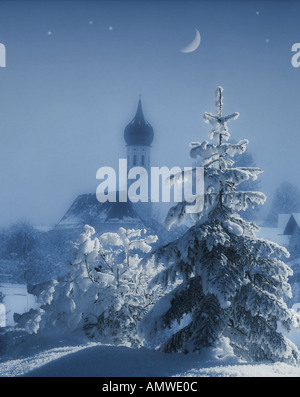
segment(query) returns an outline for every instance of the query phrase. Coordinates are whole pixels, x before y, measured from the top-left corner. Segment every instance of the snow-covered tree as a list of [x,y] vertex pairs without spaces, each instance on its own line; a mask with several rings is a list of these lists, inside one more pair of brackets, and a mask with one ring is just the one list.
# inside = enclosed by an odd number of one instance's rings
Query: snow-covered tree
[[24,220],[20,220],[13,224],[6,232],[7,234],[5,246],[4,251],[5,249],[4,255],[9,258],[12,258],[26,260],[37,244],[37,233],[33,227],[28,221]]
[[[196,223],[183,236],[158,249],[154,252],[157,263],[161,263],[166,266],[152,281],[150,287],[159,284],[166,289],[166,293],[146,315],[140,325],[140,333],[151,344],[165,352],[198,352],[223,340],[230,343],[236,355],[251,360],[266,360],[296,363],[299,359],[299,353],[296,346],[279,331],[278,324],[286,331],[299,326],[299,317],[295,311],[289,309],[283,299],[285,295],[290,296],[291,290],[288,279],[292,271],[279,257],[289,257],[287,250],[270,241],[258,238],[255,233],[259,229],[254,223],[243,220],[238,212],[265,201],[265,195],[259,192],[237,190],[238,185],[245,180],[256,179],[261,170],[255,167],[235,167],[233,159],[236,154],[243,154],[249,142],[245,139],[233,144],[228,142],[230,135],[226,124],[240,115],[236,113],[223,117],[222,87],[218,87],[215,100],[216,114],[204,113],[204,121],[213,125],[209,135],[210,140],[216,139],[216,142],[192,142],[190,153],[192,157],[200,156],[203,162],[205,182],[204,205],[203,210],[196,214],[190,214]],[[183,202],[170,209],[166,219],[166,226],[170,227],[175,223],[182,223],[187,213],[187,207],[194,204]]]
[[[243,153],[235,155],[234,162],[235,167],[256,167],[256,164],[252,155],[250,152],[243,152]],[[252,191],[256,191],[261,189],[261,182],[259,179],[255,179],[249,178],[251,179],[246,180],[237,186],[237,190]],[[260,217],[261,206],[249,206],[243,213],[243,219],[250,221],[254,221]]]
[[[106,248],[105,253],[108,263],[111,263],[111,270],[114,277],[113,282],[109,285],[98,295],[94,305],[88,316],[85,317],[85,329],[90,338],[100,339],[108,343],[117,343],[128,344],[132,346],[139,346],[141,343],[137,333],[137,326],[154,301],[154,293],[147,291],[148,284],[154,273],[153,261],[149,261],[146,268],[140,266],[141,258],[139,255],[149,253],[152,249],[151,245],[157,241],[157,236],[147,234],[145,230],[137,229],[124,229],[122,226],[117,233],[106,232],[100,236],[101,245]],[[120,258],[123,253],[123,260],[119,263]]]
[[[248,150],[247,152],[239,153],[237,152],[234,157],[234,163],[235,167],[243,168],[244,167],[250,167],[254,168],[256,165],[252,155]],[[258,179],[247,178],[237,186],[237,190],[255,191],[260,190],[261,186],[261,181]],[[254,221],[257,217],[260,210],[260,206],[249,206],[243,213],[243,219],[250,221]],[[197,156],[194,162],[194,166],[202,166],[202,159]],[[235,144],[238,143],[234,140],[231,140],[231,143]]]
[[300,212],[300,189],[296,186],[288,182],[282,182],[276,190],[273,197],[268,215],[266,219],[266,223],[271,226],[277,226],[278,220],[278,214],[288,214]]
[[39,284],[51,279],[56,279],[66,272],[65,267],[65,263],[70,261],[73,257],[72,232],[56,228],[46,231],[36,230],[27,220],[20,220],[10,226],[0,231],[0,273],[5,274],[10,278],[6,281],[13,282],[35,284]]
[[95,229],[86,224],[83,232],[80,236],[79,241],[75,246],[76,251],[75,258],[69,266],[69,270],[66,275],[56,280],[36,285],[28,285],[28,292],[36,296],[40,305],[38,309],[32,309],[28,312],[21,315],[15,313],[14,320],[31,333],[60,331],[58,332],[72,332],[83,329],[85,316],[88,314],[102,289],[113,280],[113,276],[106,272],[104,268],[108,268],[104,259],[101,255],[100,244],[98,238],[91,239],[95,233]]
[[3,303],[4,297],[2,292],[0,290],[0,328],[5,326],[6,320],[6,312],[5,305]]
[[[141,343],[137,333],[137,324],[153,302],[153,292],[147,292],[148,280],[154,276],[153,261],[148,263],[146,270],[139,265],[141,260],[137,253],[130,255],[133,251],[147,253],[151,251],[151,244],[157,241],[157,236],[148,235],[139,230],[119,228],[118,233],[105,233],[100,237],[101,243],[97,237],[91,238],[96,233],[92,226],[85,225],[84,230],[75,246],[76,253],[74,259],[69,266],[67,274],[55,280],[37,285],[28,285],[28,292],[36,296],[40,305],[37,309],[32,309],[28,312],[21,315],[15,313],[14,320],[29,333],[52,333],[56,331],[62,333],[79,332],[84,333],[91,339],[107,343],[117,343],[137,346]],[[116,263],[116,258],[123,253],[125,259],[120,263]]]

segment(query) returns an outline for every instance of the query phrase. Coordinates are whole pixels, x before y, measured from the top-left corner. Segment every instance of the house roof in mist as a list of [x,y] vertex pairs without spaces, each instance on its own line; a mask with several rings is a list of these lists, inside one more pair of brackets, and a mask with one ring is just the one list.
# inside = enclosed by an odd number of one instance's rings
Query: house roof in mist
[[287,223],[290,218],[291,214],[278,214],[278,228],[282,230],[286,227]]
[[291,235],[297,231],[300,231],[300,213],[292,213],[290,215],[283,232],[284,235]]

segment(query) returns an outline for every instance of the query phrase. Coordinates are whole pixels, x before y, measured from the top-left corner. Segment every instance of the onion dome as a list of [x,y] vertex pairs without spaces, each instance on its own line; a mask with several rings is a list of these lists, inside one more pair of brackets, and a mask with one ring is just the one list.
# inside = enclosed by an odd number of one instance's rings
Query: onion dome
[[124,131],[124,138],[127,145],[132,146],[151,146],[154,137],[154,133],[153,129],[150,124],[146,121],[144,117],[142,108],[141,99],[139,100],[137,111],[135,116],[131,122],[127,125]]

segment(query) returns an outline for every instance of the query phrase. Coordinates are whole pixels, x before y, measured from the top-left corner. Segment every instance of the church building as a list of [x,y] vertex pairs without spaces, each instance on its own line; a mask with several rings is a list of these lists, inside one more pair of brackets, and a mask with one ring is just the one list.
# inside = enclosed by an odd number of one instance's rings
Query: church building
[[[131,201],[123,202],[119,202],[117,193],[117,201],[100,203],[96,197],[96,192],[79,195],[59,222],[56,227],[68,229],[80,229],[86,224],[95,227],[97,232],[103,232],[115,230],[121,226],[127,228],[144,228],[151,217],[151,205],[150,198],[147,202],[139,203],[132,203]],[[142,108],[141,98],[139,98],[136,114],[129,124],[125,128],[124,133],[124,137],[127,153],[127,175],[132,167],[144,167],[150,176],[150,165],[151,145],[154,138],[154,132],[152,127],[149,122],[145,119]],[[122,154],[115,153],[116,156],[122,156]]]
[[149,219],[151,215],[150,185],[151,147],[154,137],[154,132],[152,127],[149,122],[145,119],[142,108],[142,103],[140,98],[135,116],[132,120],[126,127],[124,131],[124,137],[127,149],[127,176],[131,168],[136,167],[142,167],[146,170],[148,177],[148,194],[145,198],[147,202],[139,202],[134,204],[135,209],[144,220]]
[[124,137],[127,147],[127,153],[128,169],[135,166],[140,166],[146,168],[149,172],[150,168],[150,159],[151,145],[153,141],[154,136],[154,132],[152,127],[149,122],[145,120],[143,112],[142,107],[141,99],[139,99],[138,107],[135,116],[131,122],[127,125],[124,131]]

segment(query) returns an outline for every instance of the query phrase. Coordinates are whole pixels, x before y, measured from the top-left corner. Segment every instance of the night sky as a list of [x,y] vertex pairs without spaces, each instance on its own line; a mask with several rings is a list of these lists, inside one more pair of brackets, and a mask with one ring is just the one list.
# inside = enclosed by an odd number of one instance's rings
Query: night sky
[[[108,166],[117,167],[118,159],[127,156],[123,134],[124,129],[134,116],[141,91],[144,114],[154,129],[155,136],[152,148],[152,166],[190,166],[189,142],[208,139],[209,126],[203,122],[203,112],[214,112],[214,93],[217,86],[224,87],[224,113],[240,112],[240,117],[228,125],[233,140],[246,139],[250,141],[248,148],[257,164],[264,172],[261,178],[261,190],[269,196],[284,179],[300,186],[299,165],[300,131],[300,68],[294,68],[291,63],[293,43],[300,42],[299,18],[300,14],[300,1],[128,1],[0,1],[0,42],[6,46],[6,67],[0,69],[0,228],[23,217],[36,225],[52,225],[58,222],[78,194],[95,192],[97,187],[96,172],[99,167]],[[191,53],[180,52],[195,38],[195,28],[201,33],[201,45]]]

